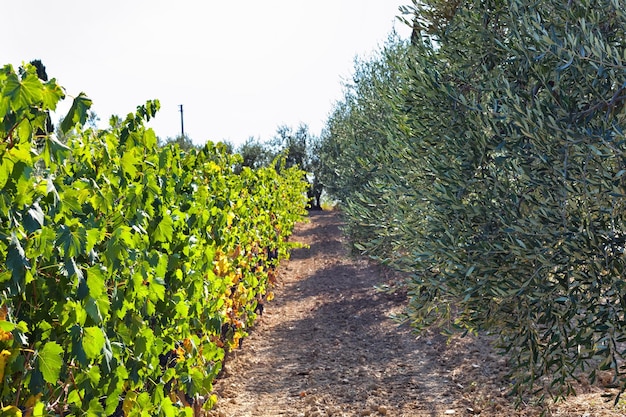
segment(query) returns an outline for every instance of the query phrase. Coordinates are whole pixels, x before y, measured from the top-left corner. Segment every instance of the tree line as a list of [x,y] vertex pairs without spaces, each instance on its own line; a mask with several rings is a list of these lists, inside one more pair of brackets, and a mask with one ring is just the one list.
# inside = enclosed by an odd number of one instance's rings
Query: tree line
[[512,392],[519,395],[560,396],[572,392],[574,380],[584,374],[593,381],[599,369],[610,370],[621,393],[626,389],[625,355],[621,344],[626,340],[626,215],[626,137],[624,133],[626,91],[626,10],[618,0],[544,1],[517,0],[415,1],[401,9],[402,19],[414,29],[408,40],[392,35],[375,57],[356,61],[353,78],[328,119],[319,144],[319,176],[327,192],[340,203],[355,250],[409,274],[408,283],[409,304],[404,318],[419,330],[436,325],[448,333],[488,331],[499,336],[498,346],[510,357]]

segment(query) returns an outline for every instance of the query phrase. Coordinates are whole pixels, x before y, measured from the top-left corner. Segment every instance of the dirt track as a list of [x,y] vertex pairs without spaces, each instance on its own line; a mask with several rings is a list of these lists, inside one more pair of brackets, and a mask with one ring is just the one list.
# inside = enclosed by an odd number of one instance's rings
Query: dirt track
[[[374,287],[391,281],[383,269],[368,262],[348,256],[340,229],[340,216],[335,212],[313,212],[308,223],[298,224],[292,240],[310,245],[310,249],[296,249],[290,260],[280,267],[280,286],[275,290],[276,299],[266,305],[264,315],[241,349],[232,352],[226,364],[224,375],[214,386],[220,402],[208,416],[234,417],[319,416],[392,416],[396,417],[443,416],[531,416],[539,415],[539,409],[527,406],[514,410],[512,398],[507,397],[506,360],[495,353],[485,338],[456,338],[449,342],[438,334],[423,335],[418,338],[405,326],[398,326],[389,316],[401,310],[406,301],[406,294],[385,294]],[[622,416],[600,398],[601,388],[587,388],[589,392],[552,409],[553,416]]]

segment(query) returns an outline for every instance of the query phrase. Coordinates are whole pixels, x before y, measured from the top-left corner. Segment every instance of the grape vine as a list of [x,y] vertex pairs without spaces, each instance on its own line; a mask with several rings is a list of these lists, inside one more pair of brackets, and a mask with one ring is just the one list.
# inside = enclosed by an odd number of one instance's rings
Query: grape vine
[[175,146],[158,147],[156,133],[144,126],[158,111],[159,101],[149,101],[123,119],[113,118],[108,129],[83,128],[91,101],[82,93],[76,97],[61,127],[69,141],[62,143],[52,134],[42,133],[48,112],[66,95],[55,79],[43,82],[29,64],[17,72],[8,64],[0,72],[0,253],[4,262],[0,267],[0,398],[3,415],[60,415],[191,416],[197,407],[210,408],[217,399],[210,392],[227,350],[236,346],[254,321],[263,298],[269,294],[278,260],[286,258],[292,245],[286,241],[296,222],[305,214],[306,197],[303,173],[295,169],[247,169],[234,173],[239,156],[228,154],[222,145],[207,144],[203,149],[184,152]]

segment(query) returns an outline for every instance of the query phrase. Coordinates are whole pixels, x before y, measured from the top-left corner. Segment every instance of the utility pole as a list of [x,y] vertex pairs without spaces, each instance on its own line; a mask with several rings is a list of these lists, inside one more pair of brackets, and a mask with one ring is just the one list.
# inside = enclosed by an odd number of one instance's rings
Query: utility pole
[[184,128],[183,108],[183,107],[182,103],[181,105],[180,103],[179,107],[181,115],[181,138],[183,138],[185,137]]

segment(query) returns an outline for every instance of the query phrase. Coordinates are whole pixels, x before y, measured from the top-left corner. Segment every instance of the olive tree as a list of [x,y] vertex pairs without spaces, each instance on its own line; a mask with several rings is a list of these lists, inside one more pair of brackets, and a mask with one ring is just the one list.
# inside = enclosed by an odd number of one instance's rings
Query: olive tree
[[618,346],[625,341],[626,237],[624,207],[626,192],[626,144],[623,128],[626,117],[626,52],[625,42],[626,12],[617,0],[556,1],[533,2],[528,0],[447,2],[431,0],[403,8],[417,32],[407,53],[393,55],[393,60],[378,59],[369,66],[381,65],[381,74],[397,73],[395,84],[382,82],[371,94],[360,86],[361,80],[372,81],[371,75],[359,78],[329,120],[324,148],[334,192],[342,199],[357,249],[413,274],[407,318],[418,328],[436,324],[450,331],[490,330],[500,335],[499,346],[512,357],[514,389],[520,395],[535,390],[556,396],[570,392],[572,378],[583,373],[594,379],[596,369],[611,369],[617,385],[626,389],[626,375],[622,367],[625,352]]

